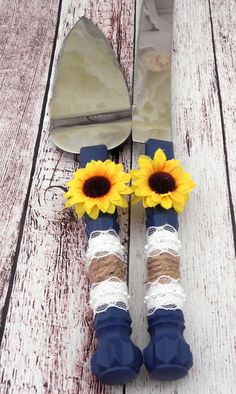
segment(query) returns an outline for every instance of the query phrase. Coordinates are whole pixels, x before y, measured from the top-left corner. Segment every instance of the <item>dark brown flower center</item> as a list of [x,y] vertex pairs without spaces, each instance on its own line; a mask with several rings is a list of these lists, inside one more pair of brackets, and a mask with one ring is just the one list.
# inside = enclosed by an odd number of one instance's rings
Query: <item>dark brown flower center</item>
[[110,182],[106,177],[102,176],[93,176],[85,181],[83,187],[83,191],[86,196],[94,198],[99,197],[101,197],[105,195],[109,192],[111,186]]
[[157,172],[153,174],[152,174],[149,179],[149,185],[151,189],[157,193],[162,194],[164,194],[172,191],[175,190],[176,186],[175,180],[171,174],[164,172]]

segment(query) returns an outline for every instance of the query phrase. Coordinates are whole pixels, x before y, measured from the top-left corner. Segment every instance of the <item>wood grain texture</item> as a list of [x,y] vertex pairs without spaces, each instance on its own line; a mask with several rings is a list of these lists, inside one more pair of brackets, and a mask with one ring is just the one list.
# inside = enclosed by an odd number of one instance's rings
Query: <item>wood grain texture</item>
[[[235,29],[235,1],[195,0],[190,1],[176,0],[175,35],[173,59],[173,130],[176,155],[196,180],[198,187],[193,193],[186,210],[180,218],[180,237],[182,241],[182,276],[187,298],[185,307],[186,327],[185,336],[194,354],[194,366],[187,378],[179,382],[162,384],[150,379],[144,368],[137,380],[125,387],[110,388],[103,386],[91,377],[89,364],[94,345],[91,314],[88,305],[88,285],[84,263],[86,240],[82,221],[77,221],[71,211],[63,209],[64,185],[78,165],[77,158],[56,149],[49,141],[47,110],[38,134],[38,128],[46,86],[56,24],[59,1],[23,1],[1,2],[0,53],[1,136],[0,154],[2,190],[6,190],[1,196],[1,252],[0,309],[5,302],[11,268],[17,265],[6,322],[0,353],[0,394],[52,393],[83,394],[159,393],[178,394],[230,394],[235,392],[236,379],[235,280],[236,268],[234,255],[232,217],[236,193],[235,132],[235,45],[233,40]],[[84,14],[98,24],[112,44],[120,61],[131,93],[132,79],[134,33],[133,29],[134,1],[63,0],[54,65],[64,37],[79,17]],[[144,212],[139,205],[132,207],[130,244],[128,244],[129,224],[128,212],[121,212],[122,239],[130,259],[129,279],[134,340],[142,348],[149,342],[146,327],[146,313],[143,305],[145,270],[143,249],[145,241]],[[130,167],[130,142],[113,154],[113,158]],[[132,161],[134,168],[143,146],[134,144]],[[33,157],[37,158],[32,185],[30,178]],[[139,8],[142,0],[137,0]]]
[[[84,264],[86,241],[82,220],[78,221],[70,210],[64,210],[63,192],[66,181],[71,178],[72,173],[78,165],[76,157],[59,151],[51,144],[48,133],[48,115],[46,114],[43,125],[36,166],[27,209],[26,218],[9,308],[0,354],[0,365],[1,373],[0,392],[17,394],[38,393],[122,393],[123,387],[111,388],[103,386],[90,375],[90,360],[94,347],[94,340],[92,326],[92,317],[88,304],[88,283]],[[125,1],[115,2],[63,0],[55,60],[64,38],[76,21],[84,14],[100,26],[117,51],[130,88],[132,76],[133,30],[134,3]],[[126,168],[130,167],[130,151],[128,143],[122,150],[114,152],[113,158],[125,164]],[[121,212],[120,219],[122,226],[122,238],[127,249],[128,212]],[[38,13],[39,3],[32,12]]]
[[[190,2],[177,0],[175,10],[172,94],[173,98],[173,135],[176,155],[197,182],[197,188],[192,194],[186,210],[180,217],[180,238],[182,242],[181,258],[183,285],[187,298],[184,310],[186,321],[185,336],[192,349],[194,360],[194,365],[187,378],[173,383],[160,383],[151,379],[144,369],[135,382],[126,386],[126,393],[196,394],[229,394],[235,392],[236,379],[235,374],[236,363],[235,352],[235,320],[236,316],[235,305],[235,277],[236,271],[227,179],[227,171],[224,154],[224,140],[220,107],[218,82],[216,72],[209,5],[205,0],[194,0]],[[143,250],[145,242],[144,213],[140,206],[136,206],[132,208],[131,223],[130,274],[131,313],[133,318],[134,338],[141,348],[148,344],[148,335],[146,331],[145,307],[141,307],[143,302],[144,290],[145,266]],[[221,103],[224,109],[234,106],[234,95],[226,97],[227,89]],[[232,123],[225,124],[225,132],[229,141],[233,140]],[[218,18],[224,14],[225,2],[215,0],[214,8],[220,7]],[[138,154],[144,150],[140,144],[134,147],[133,165],[135,166]],[[234,31],[227,17],[228,31]],[[226,56],[223,62],[227,63],[227,56],[231,57],[229,48]],[[234,155],[234,151],[229,145],[230,155]],[[233,160],[228,163],[235,168]],[[221,69],[219,76],[226,71]],[[220,20],[225,24],[223,15]],[[216,56],[221,58],[219,51]]]
[[11,270],[17,253],[17,240],[19,235],[20,227],[24,220],[24,207],[27,197],[27,193],[30,177],[42,106],[44,97],[57,18],[58,0],[49,1],[43,0],[39,3],[33,0],[29,2],[17,0],[9,2],[0,2],[0,90],[1,113],[0,122],[0,169],[1,194],[0,201],[1,207],[0,220],[0,319],[7,292]]
[[230,201],[231,217],[234,234],[235,255],[236,253],[236,227],[235,223],[236,205],[236,146],[236,136],[235,132],[236,118],[236,47],[235,43],[236,21],[236,2],[232,0],[226,2],[211,0],[210,4],[212,33],[213,39],[217,78],[219,82],[219,95],[223,134],[224,140],[224,152],[228,175],[228,182],[230,193],[229,197]]

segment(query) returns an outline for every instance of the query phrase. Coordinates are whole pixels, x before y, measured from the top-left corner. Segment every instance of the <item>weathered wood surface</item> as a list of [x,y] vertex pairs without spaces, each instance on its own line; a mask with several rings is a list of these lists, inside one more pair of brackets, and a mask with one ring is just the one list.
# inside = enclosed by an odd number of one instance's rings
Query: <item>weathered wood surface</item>
[[[175,36],[173,63],[173,124],[176,155],[194,176],[198,186],[180,220],[180,234],[182,241],[182,261],[183,283],[187,296],[185,309],[186,325],[186,339],[191,345],[194,356],[194,367],[187,378],[179,382],[162,384],[150,379],[144,369],[135,382],[124,387],[110,388],[101,385],[90,376],[89,362],[94,343],[91,327],[92,320],[88,307],[88,285],[85,274],[84,253],[86,242],[82,222],[75,219],[71,212],[63,210],[63,187],[78,164],[75,157],[58,151],[50,142],[48,135],[48,116],[43,104],[47,99],[47,74],[51,83],[50,62],[57,19],[59,23],[58,37],[53,66],[63,39],[75,22],[83,14],[95,21],[111,41],[120,61],[131,92],[134,32],[134,1],[63,0],[61,8],[59,1],[41,2],[4,2],[1,6],[1,64],[0,68],[1,86],[1,140],[0,151],[2,186],[1,219],[1,257],[0,306],[5,305],[6,320],[0,352],[0,393],[71,393],[159,393],[229,394],[234,392],[236,383],[235,326],[235,259],[233,238],[234,202],[236,197],[235,128],[235,46],[234,42],[236,6],[235,1],[210,0],[176,1]],[[131,213],[131,223],[129,277],[134,340],[142,347],[148,342],[143,301],[145,272],[143,249],[145,240],[144,215],[140,206],[134,206]],[[127,213],[121,213],[123,241],[128,251],[128,237],[129,219]],[[130,168],[130,145],[126,145],[115,157]],[[134,166],[142,146],[134,145],[132,161]]]
[[49,3],[45,0],[39,6],[36,1],[25,2],[19,1],[1,2],[0,7],[0,100],[1,106],[0,127],[1,137],[0,142],[1,194],[1,203],[0,217],[1,221],[0,232],[0,317],[5,303],[11,269],[15,268],[17,260],[21,235],[20,229],[24,224],[31,174],[34,170],[34,164],[36,157],[34,153],[40,134],[39,126],[41,113],[44,113],[44,99],[47,94],[47,77],[53,45],[57,18],[58,1],[54,0]]
[[214,1],[211,2],[211,19],[214,47],[216,68],[219,90],[219,102],[221,114],[224,149],[224,153],[226,165],[229,194],[229,199],[231,211],[231,218],[234,235],[235,254],[236,252],[236,227],[235,223],[236,201],[236,135],[235,131],[236,119],[236,91],[235,87],[236,69],[236,47],[235,43],[236,21],[236,2],[232,0],[225,2]]

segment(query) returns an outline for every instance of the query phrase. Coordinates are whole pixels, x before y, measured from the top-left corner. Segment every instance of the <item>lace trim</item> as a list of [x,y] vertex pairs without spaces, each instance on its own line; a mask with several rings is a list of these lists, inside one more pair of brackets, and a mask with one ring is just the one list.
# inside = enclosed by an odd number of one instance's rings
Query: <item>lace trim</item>
[[92,232],[89,239],[87,252],[86,256],[88,267],[93,259],[98,259],[110,255],[115,255],[124,262],[124,248],[121,244],[120,239],[118,235],[115,230],[111,229],[104,231],[96,231]]
[[159,227],[149,227],[147,233],[147,243],[145,247],[146,255],[147,258],[157,256],[163,253],[168,253],[174,256],[179,256],[180,253],[181,243],[178,238],[178,233],[175,228],[170,225],[166,224]]
[[146,285],[148,286],[145,298],[144,297],[144,302],[147,306],[148,314],[149,315],[153,314],[157,309],[174,310],[178,309],[182,309],[185,299],[185,295],[182,287],[179,280],[173,279],[168,276],[161,276],[156,282],[150,282]]
[[90,305],[93,310],[94,314],[100,313],[106,311],[108,308],[113,307],[127,311],[128,309],[128,300],[129,298],[127,284],[117,278],[113,277],[106,280],[92,285],[90,293]]

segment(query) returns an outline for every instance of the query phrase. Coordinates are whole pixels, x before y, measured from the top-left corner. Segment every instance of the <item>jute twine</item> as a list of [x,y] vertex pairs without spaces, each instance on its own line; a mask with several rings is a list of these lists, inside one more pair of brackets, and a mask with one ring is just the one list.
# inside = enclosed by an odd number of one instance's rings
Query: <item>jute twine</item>
[[[180,277],[180,260],[179,256],[174,256],[168,253],[162,253],[162,254],[148,258],[147,263],[147,282],[153,282],[157,280],[162,276],[167,276],[173,279],[179,279]],[[161,278],[159,283],[169,283],[171,279],[165,278]]]
[[89,273],[88,271],[89,279],[91,284],[96,283],[98,283],[113,277],[120,279],[120,280],[125,282],[126,280],[126,268],[124,262],[114,255],[108,255],[108,256],[97,258],[99,259],[94,259],[91,263],[89,267]]

